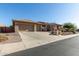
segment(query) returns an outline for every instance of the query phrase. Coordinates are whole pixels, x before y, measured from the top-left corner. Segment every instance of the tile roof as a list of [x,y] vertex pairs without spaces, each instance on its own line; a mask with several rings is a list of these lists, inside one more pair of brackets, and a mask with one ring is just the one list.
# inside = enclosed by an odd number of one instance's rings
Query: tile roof
[[63,26],[60,24],[54,23],[50,23],[50,25],[56,25]]

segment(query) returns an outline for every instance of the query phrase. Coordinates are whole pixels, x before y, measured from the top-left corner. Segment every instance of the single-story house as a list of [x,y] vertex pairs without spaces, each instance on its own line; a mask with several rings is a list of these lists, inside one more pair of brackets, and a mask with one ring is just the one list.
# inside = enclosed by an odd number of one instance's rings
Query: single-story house
[[13,20],[13,25],[15,32],[20,31],[44,31],[42,32],[47,31],[51,31],[55,34],[61,34],[62,32],[62,30],[60,30],[64,27],[62,25],[54,23],[50,23],[42,22],[34,22],[31,20]]

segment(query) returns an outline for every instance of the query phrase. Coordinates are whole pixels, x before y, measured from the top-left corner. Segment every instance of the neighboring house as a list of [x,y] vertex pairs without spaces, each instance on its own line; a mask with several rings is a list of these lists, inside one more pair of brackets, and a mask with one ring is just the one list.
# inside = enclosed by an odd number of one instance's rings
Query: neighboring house
[[15,32],[12,30],[15,30],[8,27],[3,24],[0,24],[0,33],[8,33]]
[[6,27],[5,25],[0,23],[0,33],[4,32],[4,31]]
[[44,31],[42,32],[47,31],[52,31],[53,33],[54,34],[58,34],[56,35],[61,34],[62,34],[62,30],[63,26],[59,24],[53,23],[39,22],[34,22],[30,20],[13,20],[13,25],[15,32],[20,31]]

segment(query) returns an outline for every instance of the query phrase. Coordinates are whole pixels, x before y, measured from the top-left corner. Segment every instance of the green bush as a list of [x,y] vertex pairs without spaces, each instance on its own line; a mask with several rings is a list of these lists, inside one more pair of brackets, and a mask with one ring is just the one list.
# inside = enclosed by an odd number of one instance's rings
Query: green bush
[[77,28],[75,24],[71,23],[64,23],[63,27],[66,31],[71,32],[75,32],[75,31]]

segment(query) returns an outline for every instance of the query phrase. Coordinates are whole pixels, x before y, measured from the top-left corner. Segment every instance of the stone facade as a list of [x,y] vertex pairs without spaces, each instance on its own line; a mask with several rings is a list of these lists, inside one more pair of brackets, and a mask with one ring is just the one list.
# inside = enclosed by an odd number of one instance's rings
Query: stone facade
[[53,25],[53,30],[52,28],[53,33],[57,35],[62,34],[62,27],[59,25]]

